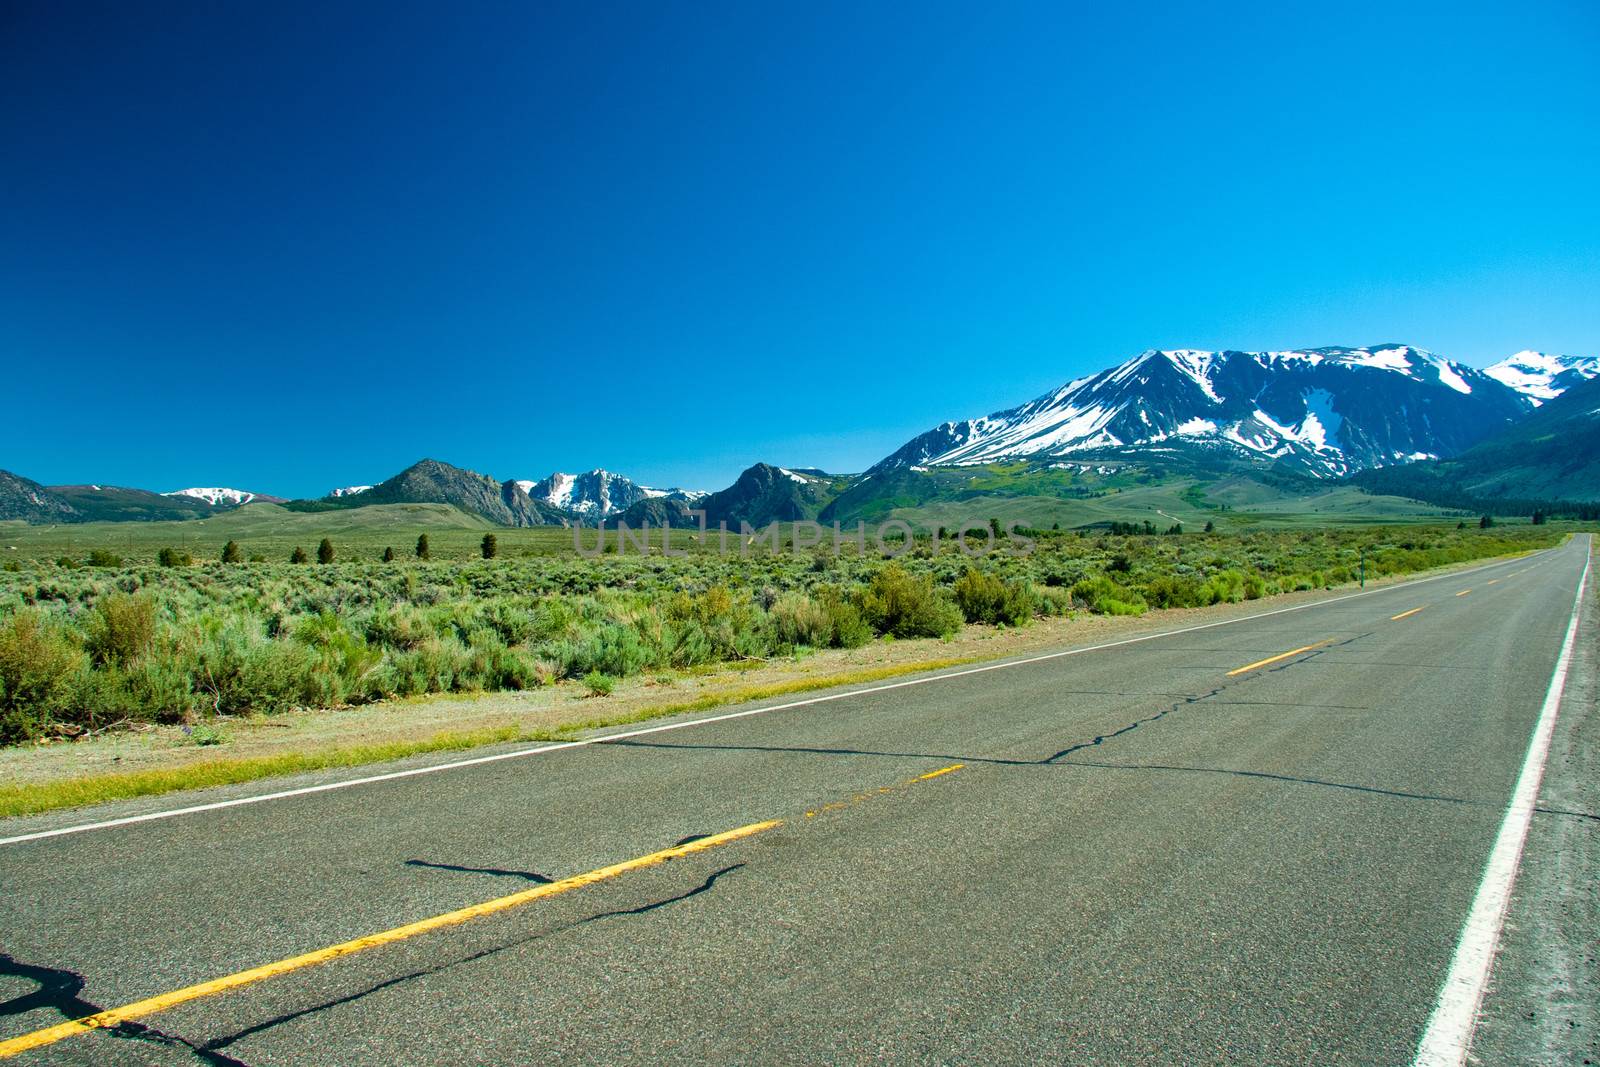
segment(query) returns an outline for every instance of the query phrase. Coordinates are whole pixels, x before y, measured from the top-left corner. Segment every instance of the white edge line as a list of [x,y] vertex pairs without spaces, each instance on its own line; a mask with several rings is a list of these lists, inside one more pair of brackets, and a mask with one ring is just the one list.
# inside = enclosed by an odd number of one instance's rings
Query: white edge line
[[2,846],[153,821],[423,775],[532,756],[769,713],[1087,653],[1319,607],[1484,570],[1524,561],[1532,557],[1525,556],[1308,603],[1286,607],[1253,615],[1151,633],[1092,646],[1063,650],[884,684],[641,729],[543,745],[414,768],[202,804],[0,838]]
[[1574,650],[1592,555],[1592,541],[1561,650],[1513,793],[1436,1004],[1420,1042],[1414,1062],[1415,1067],[1458,1067],[1465,1063],[1479,1011],[1488,982],[1531,819],[1537,803],[1540,786]]

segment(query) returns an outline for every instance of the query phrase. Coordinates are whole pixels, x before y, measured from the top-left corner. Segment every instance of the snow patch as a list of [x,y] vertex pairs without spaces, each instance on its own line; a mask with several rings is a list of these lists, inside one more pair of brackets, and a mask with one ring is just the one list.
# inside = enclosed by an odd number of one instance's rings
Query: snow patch
[[1600,357],[1563,356],[1524,350],[1486,368],[1484,373],[1525,396],[1536,406],[1561,394],[1565,388],[1556,384],[1558,379],[1569,374],[1586,380],[1600,375]]
[[191,487],[161,494],[170,497],[185,497],[202,501],[214,506],[230,505],[235,506],[242,505],[255,499],[256,494],[231,488],[217,487]]
[[1194,382],[1213,403],[1222,403],[1221,398],[1216,392],[1210,381],[1210,375],[1217,353],[1208,351],[1182,349],[1166,351],[1161,353],[1176,367]]

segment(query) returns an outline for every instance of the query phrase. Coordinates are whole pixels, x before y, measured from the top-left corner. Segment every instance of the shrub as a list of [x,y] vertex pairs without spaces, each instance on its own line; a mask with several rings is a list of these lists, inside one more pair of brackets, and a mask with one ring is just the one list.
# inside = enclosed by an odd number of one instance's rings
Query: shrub
[[193,557],[188,553],[169,547],[163,547],[158,553],[157,559],[160,566],[165,568],[184,566],[190,566],[193,562]]
[[37,609],[23,609],[0,623],[0,742],[11,743],[37,736],[54,717],[69,709],[76,677],[86,667],[86,658],[59,624]]
[[846,648],[856,648],[867,644],[874,636],[873,630],[856,604],[834,590],[833,596],[822,596],[819,601],[827,612],[830,625],[830,644],[835,647]]
[[85,622],[86,648],[96,664],[128,665],[148,653],[154,642],[157,628],[156,605],[151,596],[114,593],[99,600]]
[[967,621],[994,624],[1021,625],[1031,620],[1037,610],[1038,602],[1030,583],[1018,580],[1004,580],[994,575],[970,567],[953,586],[954,600]]
[[243,554],[237,542],[233,540],[229,540],[225,545],[221,557],[221,561],[226,564],[235,564],[243,562]]
[[1072,595],[1092,612],[1111,615],[1141,615],[1148,606],[1139,594],[1122,586],[1105,575],[1081,580],[1073,586]]
[[1235,603],[1246,599],[1246,576],[1239,571],[1229,570],[1212,575],[1199,589],[1200,604]]
[[654,658],[633,627],[611,623],[603,626],[583,640],[558,642],[550,649],[553,658],[562,664],[564,674],[570,677],[579,677],[594,671],[620,677],[636,674],[652,663]]
[[954,633],[963,624],[960,608],[939,593],[928,576],[912,576],[897,564],[891,564],[878,571],[858,597],[858,605],[864,618],[874,631],[898,638],[921,637],[941,637]]
[[120,568],[123,564],[123,559],[111,551],[104,549],[94,549],[89,554],[87,560],[87,566],[102,568]]
[[781,645],[823,648],[833,643],[833,623],[827,608],[801,593],[788,593],[780,596],[774,603],[769,613],[775,640]]
[[335,552],[334,547],[330,539],[324,537],[319,544],[318,549],[318,562],[325,565],[333,563],[335,558]]
[[604,696],[609,695],[614,691],[615,680],[608,675],[597,670],[590,672],[583,677],[584,685],[592,696]]
[[303,547],[296,546],[292,552],[289,561],[292,564],[304,564],[309,561],[309,557]]
[[531,612],[507,601],[498,600],[485,605],[482,613],[483,619],[500,637],[506,645],[517,645],[528,641],[535,633],[535,620]]
[[362,678],[381,659],[381,652],[371,648],[363,637],[351,632],[337,614],[326,611],[304,620],[296,628],[294,635],[297,640],[311,648],[320,661],[312,679],[326,702],[341,702],[352,692],[357,692]]
[[417,649],[435,636],[433,629],[418,609],[409,604],[403,604],[393,607],[386,603],[379,603],[366,622],[365,630],[368,642],[396,650],[409,651]]
[[1038,598],[1040,613],[1049,616],[1061,616],[1070,614],[1073,603],[1072,593],[1067,589],[1047,586],[1042,588],[1035,588],[1035,594]]
[[1157,608],[1190,607],[1209,602],[1203,600],[1198,583],[1187,577],[1168,574],[1154,576],[1144,583],[1143,596],[1148,604]]

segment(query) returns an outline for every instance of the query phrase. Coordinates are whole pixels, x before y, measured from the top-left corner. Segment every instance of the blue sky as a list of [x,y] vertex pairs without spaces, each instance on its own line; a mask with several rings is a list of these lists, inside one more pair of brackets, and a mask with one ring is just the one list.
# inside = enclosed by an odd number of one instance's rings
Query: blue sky
[[0,467],[49,483],[94,481],[157,488],[215,484],[299,496],[384,477],[427,455],[507,478],[602,466],[654,483],[719,488],[752,461],[858,470],[933,423],[1008,406],[1149,347],[1272,348],[1403,340],[1479,366],[1521,348],[1600,354],[1600,9],[1591,3],[1258,5],[870,4],[63,4],[12,2],[0,7],[0,377],[6,396]]

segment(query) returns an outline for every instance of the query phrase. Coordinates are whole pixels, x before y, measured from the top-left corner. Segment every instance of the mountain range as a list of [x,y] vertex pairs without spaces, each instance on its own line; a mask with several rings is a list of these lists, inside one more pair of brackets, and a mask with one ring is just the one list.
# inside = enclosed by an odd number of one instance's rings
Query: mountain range
[[[876,475],[896,468],[981,464],[1135,450],[1146,454],[1203,449],[1320,478],[1343,476],[1357,470],[1455,454],[1529,413],[1536,400],[1492,375],[1403,344],[1274,352],[1149,350],[1113,368],[1071,382],[1024,405],[978,418],[941,424],[912,440],[867,472]],[[1555,379],[1540,379],[1538,387],[1548,392]]]
[[378,484],[342,487],[315,501],[297,501],[229,488],[190,488],[165,493],[100,485],[46,486],[0,470],[0,517],[37,523],[192,519],[263,501],[306,512],[405,503],[442,503],[504,526],[695,523],[701,510],[711,525],[818,519],[848,521],[974,492],[972,470],[1004,471],[1010,481],[1033,479],[1036,494],[1076,491],[1062,484],[1077,472],[1109,473],[1130,467],[1213,478],[1238,475],[1301,485],[1350,478],[1365,489],[1435,500],[1489,498],[1592,500],[1600,496],[1592,460],[1600,451],[1593,411],[1600,408],[1600,359],[1522,351],[1480,371],[1404,343],[1264,352],[1151,349],[1008,410],[933,426],[855,477],[756,463],[718,493],[652,488],[605,469],[504,481],[428,458]]

